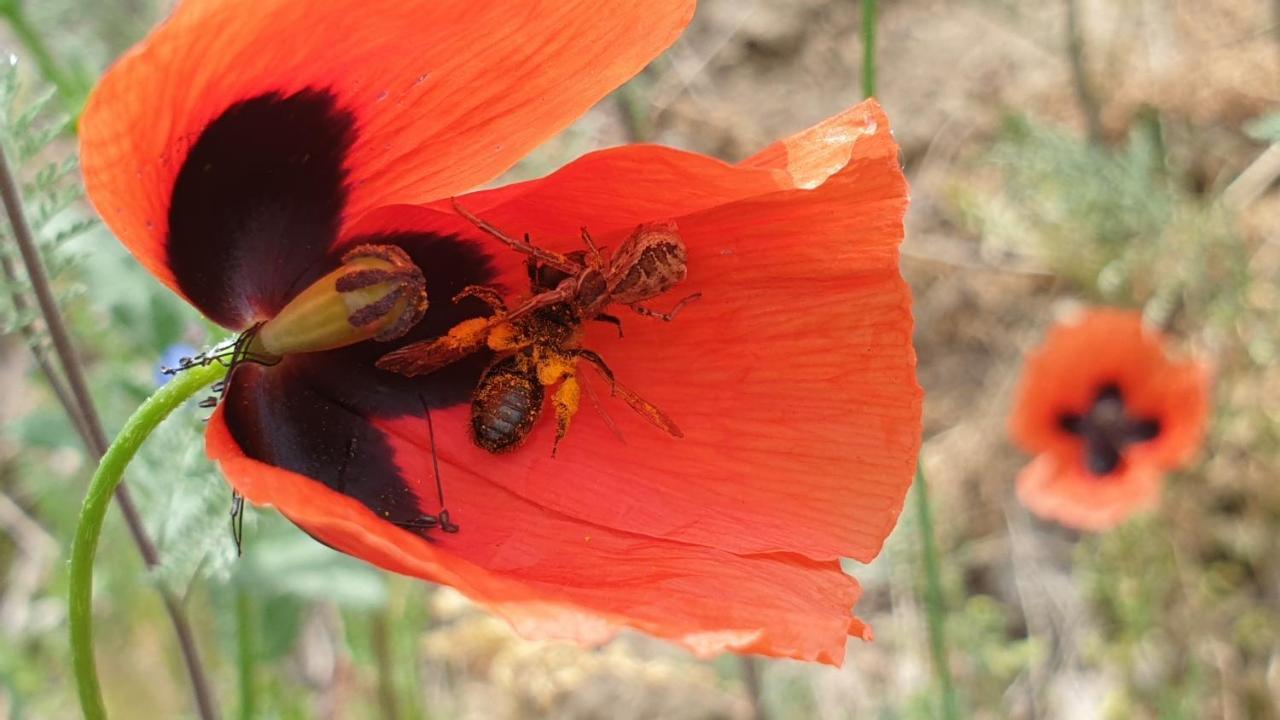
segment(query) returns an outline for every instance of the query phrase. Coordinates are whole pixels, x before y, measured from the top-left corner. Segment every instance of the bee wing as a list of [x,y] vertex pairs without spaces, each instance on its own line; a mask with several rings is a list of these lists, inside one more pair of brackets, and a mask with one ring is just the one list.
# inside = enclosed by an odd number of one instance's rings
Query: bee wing
[[619,383],[613,382],[613,388],[614,394],[620,397],[634,410],[652,424],[676,438],[683,438],[684,434],[674,422],[657,407],[645,400],[629,389]]

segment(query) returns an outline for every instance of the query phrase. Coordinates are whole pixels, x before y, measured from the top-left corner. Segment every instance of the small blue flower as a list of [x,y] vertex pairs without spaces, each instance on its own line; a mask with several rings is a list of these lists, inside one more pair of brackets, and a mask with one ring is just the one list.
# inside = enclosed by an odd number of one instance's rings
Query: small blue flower
[[163,371],[167,369],[173,369],[179,366],[183,358],[189,358],[194,356],[199,352],[196,348],[188,344],[179,342],[172,345],[165,349],[153,369],[153,383],[158,387],[165,384],[171,377]]

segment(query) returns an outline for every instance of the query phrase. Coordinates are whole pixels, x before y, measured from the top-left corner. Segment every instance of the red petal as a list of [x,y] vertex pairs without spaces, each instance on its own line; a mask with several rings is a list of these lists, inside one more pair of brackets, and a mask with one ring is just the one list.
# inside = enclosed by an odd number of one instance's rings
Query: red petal
[[[553,514],[491,483],[485,473],[470,469],[442,450],[466,445],[464,410],[457,408],[435,414],[448,507],[461,529],[456,535],[430,534],[426,539],[387,522],[356,501],[312,479],[247,458],[228,432],[221,406],[208,423],[207,448],[234,486],[253,503],[272,505],[324,543],[389,570],[451,585],[503,616],[525,635],[597,642],[608,638],[618,627],[629,626],[675,641],[702,655],[734,650],[841,664],[847,634],[870,635],[863,624],[848,614],[860,591],[835,561],[818,562],[787,554],[742,557],[714,549],[631,534]],[[434,509],[434,490],[422,419],[410,418],[376,423],[391,447],[402,478]]]
[[[639,223],[674,218],[689,248],[689,279],[652,306],[663,309],[688,292],[703,295],[670,324],[627,314],[623,340],[609,327],[592,328],[585,346],[601,353],[621,382],[666,412],[685,431],[683,440],[664,435],[608,396],[605,384],[587,377],[627,439],[621,443],[586,401],[555,459],[550,458],[552,423],[544,421],[520,452],[495,458],[464,442],[457,461],[531,502],[595,525],[742,553],[795,552],[823,561],[846,555],[865,561],[874,557],[895,522],[912,475],[920,438],[921,392],[915,380],[909,292],[897,269],[907,191],[887,121],[877,104],[867,102],[736,167],[684,152],[637,146],[594,153],[541,180],[461,198],[466,207],[512,235],[531,231],[536,242],[561,249],[575,248],[580,225],[608,246]],[[430,222],[436,211],[395,208],[369,219],[369,224]],[[523,258],[494,244],[512,290],[528,287],[516,269]]]
[[1088,472],[1079,460],[1062,461],[1050,453],[1042,453],[1020,472],[1017,479],[1018,497],[1025,506],[1040,516],[1080,530],[1106,531],[1137,513],[1154,508],[1159,500],[1162,474],[1145,463],[1130,462],[1104,479]]
[[108,72],[89,101],[81,121],[82,163],[88,193],[108,225],[150,271],[177,291],[165,250],[170,193],[186,154],[208,124],[236,102],[274,92],[288,95],[307,88],[333,94],[342,110],[355,114],[357,138],[347,158],[348,220],[382,203],[423,201],[453,195],[494,177],[640,69],[673,41],[693,14],[693,0],[655,0],[641,4],[619,0],[490,1],[470,0],[326,0],[185,0],[166,21]]

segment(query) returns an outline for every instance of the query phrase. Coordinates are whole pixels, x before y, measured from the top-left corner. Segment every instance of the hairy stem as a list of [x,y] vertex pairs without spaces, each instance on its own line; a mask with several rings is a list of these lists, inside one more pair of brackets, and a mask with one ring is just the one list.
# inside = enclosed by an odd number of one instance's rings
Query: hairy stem
[[225,376],[228,369],[217,362],[185,371],[146,400],[129,419],[102,459],[91,481],[73,541],[70,572],[69,611],[74,671],[84,715],[90,720],[98,720],[106,717],[94,659],[92,633],[92,595],[93,565],[101,529],[113,492],[121,481],[125,469],[149,435],[174,409],[197,392]]
[[[82,433],[82,439],[93,455],[101,460],[107,449],[106,436],[87,385],[86,376],[59,310],[32,231],[26,218],[16,178],[0,143],[0,196],[39,310],[47,328],[66,383],[63,392],[73,401],[65,405],[72,422]],[[213,720],[218,717],[214,699],[195,645],[194,635],[178,600],[168,589],[160,586],[159,591],[178,640],[202,720]],[[159,564],[158,554],[127,489],[121,485],[114,492],[134,542],[149,570]],[[62,385],[53,369],[42,362],[42,369],[57,394]]]
[[862,91],[864,98],[874,97],[876,90],[876,64],[875,47],[877,12],[877,0],[861,0],[861,27],[863,46]]
[[915,479],[915,488],[917,523],[920,533],[925,579],[925,602],[931,654],[942,697],[942,717],[946,720],[956,720],[960,717],[958,704],[948,658],[948,648],[945,631],[945,612],[938,549],[932,518],[927,485],[921,462],[918,462]]

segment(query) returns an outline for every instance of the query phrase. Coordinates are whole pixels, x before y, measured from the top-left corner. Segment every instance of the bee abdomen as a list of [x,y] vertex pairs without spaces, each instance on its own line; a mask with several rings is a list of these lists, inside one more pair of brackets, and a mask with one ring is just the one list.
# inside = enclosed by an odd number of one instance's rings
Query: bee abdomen
[[544,397],[544,389],[532,373],[523,372],[514,358],[507,358],[492,365],[482,377],[473,396],[471,418],[474,442],[481,448],[494,453],[500,453],[515,450],[530,433],[542,409]]

